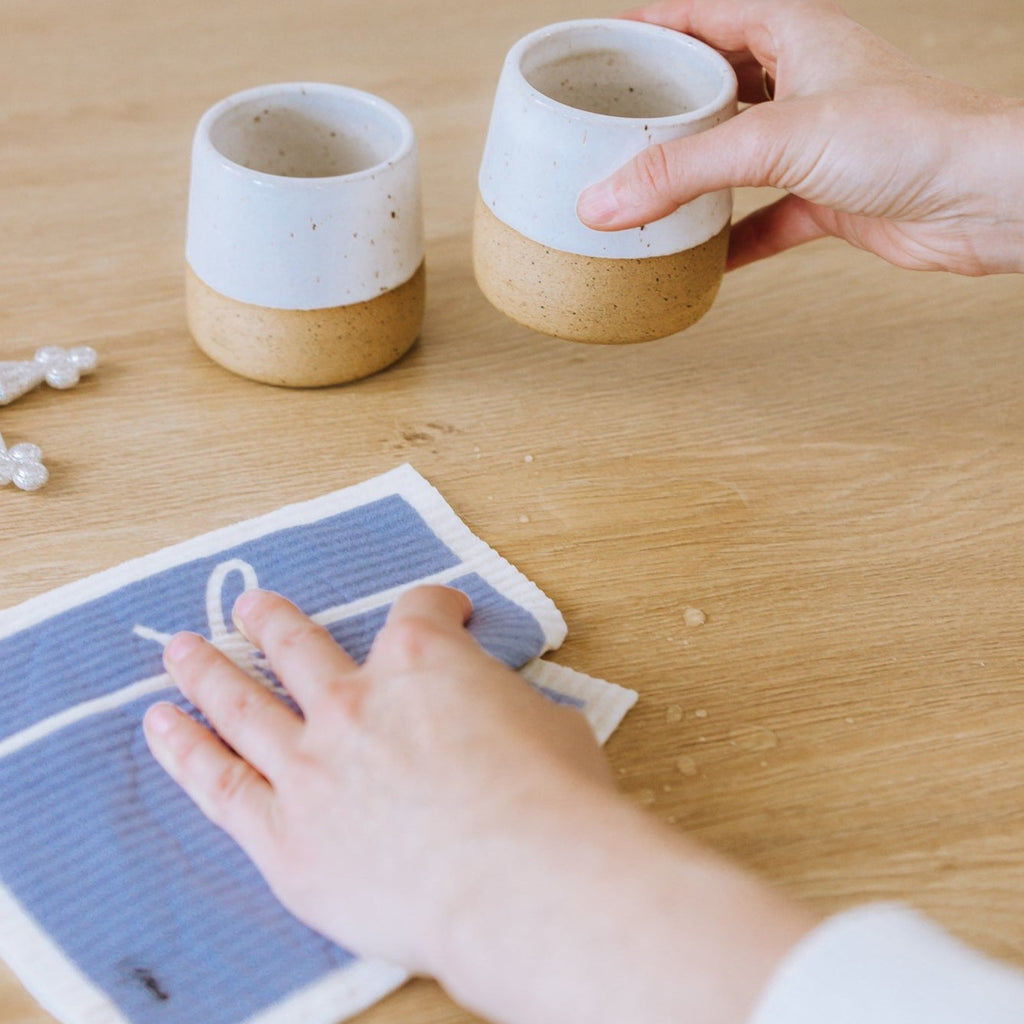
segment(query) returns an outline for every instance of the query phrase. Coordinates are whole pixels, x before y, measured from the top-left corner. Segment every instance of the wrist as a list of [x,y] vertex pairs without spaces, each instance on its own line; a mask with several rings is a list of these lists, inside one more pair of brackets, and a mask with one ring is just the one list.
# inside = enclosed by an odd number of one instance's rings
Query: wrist
[[972,122],[974,130],[967,132],[962,150],[970,162],[966,174],[975,194],[978,213],[975,219],[975,247],[983,273],[1024,273],[1024,100],[992,97],[990,107]]
[[733,866],[707,852],[612,792],[579,793],[571,806],[535,806],[507,823],[506,834],[481,841],[443,934],[436,939],[436,976],[454,998],[478,1013],[512,1023],[553,1024],[586,1020],[591,1024],[629,1020],[634,1024],[675,1019],[701,1024],[742,1024],[781,958],[817,920]]

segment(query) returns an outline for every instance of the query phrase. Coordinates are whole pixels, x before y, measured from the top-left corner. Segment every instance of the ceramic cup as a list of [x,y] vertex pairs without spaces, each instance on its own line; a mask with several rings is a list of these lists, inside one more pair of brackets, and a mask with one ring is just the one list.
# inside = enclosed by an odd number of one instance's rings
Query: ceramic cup
[[424,249],[417,146],[411,124],[399,110],[374,95],[333,84],[293,83],[263,86],[230,96],[208,110],[198,122],[193,144],[186,247],[186,305],[189,328],[199,347],[228,370],[258,381],[287,386],[323,386],[355,380],[386,367],[409,349],[420,331],[425,303]]
[[500,76],[479,175],[479,192],[474,222],[474,265],[478,284],[492,304],[511,318],[540,332],[571,340],[602,343],[640,342],[670,335],[695,323],[712,305],[724,271],[732,199],[729,191],[705,195],[658,221],[636,229],[602,233],[585,227],[576,216],[577,197],[586,186],[600,181],[646,147],[708,129],[736,113],[736,77],[727,60],[704,43],[666,28],[620,19],[596,19],[556,23],[525,36],[509,51]]

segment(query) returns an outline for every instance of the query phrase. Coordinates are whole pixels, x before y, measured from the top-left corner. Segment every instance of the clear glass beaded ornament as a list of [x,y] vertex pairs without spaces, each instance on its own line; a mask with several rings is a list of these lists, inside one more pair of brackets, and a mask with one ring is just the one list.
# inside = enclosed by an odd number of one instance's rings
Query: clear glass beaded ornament
[[47,482],[49,474],[42,460],[42,451],[37,445],[29,443],[18,443],[7,449],[0,435],[0,485],[11,483],[20,490],[31,491],[39,489]]
[[[0,361],[0,406],[9,404],[44,382],[54,389],[66,390],[78,383],[82,376],[94,370],[98,362],[97,352],[87,345],[66,349],[59,346],[44,346],[36,351],[32,360],[16,361]],[[36,444],[18,443],[8,449],[0,435],[0,486],[12,483],[21,490],[32,491],[39,489],[48,481],[49,473],[42,461],[42,451]]]
[[7,405],[44,382],[56,389],[69,389],[79,382],[81,377],[95,369],[98,359],[96,351],[88,346],[65,349],[58,346],[46,346],[37,350],[32,360],[0,362],[0,405]]

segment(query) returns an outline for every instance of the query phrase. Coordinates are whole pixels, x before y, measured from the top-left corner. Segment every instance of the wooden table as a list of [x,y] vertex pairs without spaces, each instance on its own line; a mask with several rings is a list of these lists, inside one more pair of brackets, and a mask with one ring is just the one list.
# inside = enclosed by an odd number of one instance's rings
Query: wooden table
[[[475,176],[500,59],[516,37],[548,21],[614,12],[580,0],[534,0],[476,5],[444,0],[182,0],[170,5],[107,0],[0,0],[0,358],[28,358],[40,344],[94,345],[103,366],[72,393],[40,389],[0,412],[7,443],[33,440],[47,451],[52,482],[37,494],[0,490],[0,603],[5,607],[137,555],[361,480],[408,460],[440,489],[473,529],[542,586],[566,613],[571,636],[555,660],[639,690],[640,702],[607,747],[625,792],[656,814],[727,852],[825,912],[868,898],[906,898],[981,948],[1024,965],[1024,281],[1015,277],[969,280],[899,271],[839,243],[820,242],[729,276],[712,314],[685,335],[635,348],[592,348],[542,338],[509,322],[487,305],[472,281],[469,240]],[[332,80],[378,92],[408,112],[422,143],[430,301],[421,342],[398,366],[354,386],[311,392],[272,389],[230,375],[197,352],[185,329],[181,290],[190,136],[201,111],[224,95],[265,81]],[[1024,24],[1017,0],[975,0],[966,24],[959,0],[852,0],[852,13],[939,72],[996,91],[1024,93]],[[416,982],[362,1016],[366,1022],[450,1024],[472,1020],[429,982]],[[6,971],[0,974],[0,1024],[50,1021]],[[704,626],[685,625],[687,607],[705,612]],[[740,192],[740,213],[767,198]]]

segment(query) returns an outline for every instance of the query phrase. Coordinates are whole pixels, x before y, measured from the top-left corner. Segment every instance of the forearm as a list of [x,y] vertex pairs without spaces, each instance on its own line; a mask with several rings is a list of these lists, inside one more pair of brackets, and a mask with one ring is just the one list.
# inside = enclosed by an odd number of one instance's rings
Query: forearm
[[816,923],[816,918],[619,797],[602,793],[586,795],[569,808],[536,807],[508,831],[470,854],[477,866],[461,876],[465,887],[451,919],[451,927],[439,941],[438,976],[453,997],[475,1011],[503,1024],[610,1024],[685,1021],[689,1024],[742,1024],[783,955]]

